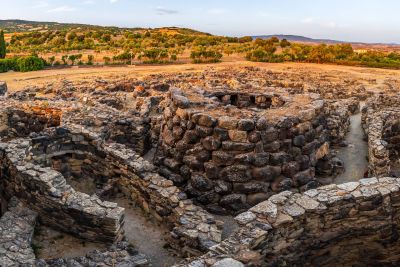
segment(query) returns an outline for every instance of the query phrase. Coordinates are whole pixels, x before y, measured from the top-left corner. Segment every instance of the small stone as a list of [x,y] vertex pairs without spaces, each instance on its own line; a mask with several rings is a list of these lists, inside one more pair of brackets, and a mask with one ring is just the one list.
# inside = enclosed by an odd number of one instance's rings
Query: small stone
[[350,182],[346,183],[337,185],[338,188],[342,190],[344,190],[350,192],[354,191],[360,184],[361,183],[355,182]]
[[262,202],[255,206],[250,209],[250,211],[255,213],[264,215],[268,217],[276,218],[278,212],[277,205],[268,200],[263,202]]
[[247,132],[245,131],[233,130],[229,130],[228,133],[230,139],[235,142],[247,142]]
[[221,128],[229,130],[233,130],[237,128],[237,121],[233,118],[225,116],[218,118],[218,126]]
[[220,260],[213,264],[212,267],[244,267],[244,264],[238,261],[231,258],[225,258],[227,259]]
[[249,119],[241,119],[240,121],[239,119],[238,125],[238,129],[244,131],[250,131],[254,129],[255,125],[254,126],[254,121]]
[[317,209],[320,204],[320,203],[313,199],[307,196],[304,195],[302,196],[296,200],[296,203],[300,205],[302,207],[307,210],[313,210]]
[[235,217],[235,219],[239,224],[244,225],[255,220],[256,219],[256,215],[252,212],[249,211],[242,213]]
[[305,210],[301,207],[295,203],[291,205],[285,205],[284,207],[284,211],[289,215],[293,217],[295,217],[303,215],[305,212]]

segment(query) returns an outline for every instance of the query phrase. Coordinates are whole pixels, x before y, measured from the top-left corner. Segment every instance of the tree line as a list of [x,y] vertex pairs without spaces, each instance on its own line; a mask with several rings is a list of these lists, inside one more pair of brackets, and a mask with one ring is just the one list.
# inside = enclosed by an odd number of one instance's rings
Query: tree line
[[[4,32],[0,36],[0,59],[5,58],[7,52],[17,58],[1,63],[3,69],[27,69],[16,67],[18,59],[29,55],[33,70],[43,68],[42,66],[112,64],[170,64],[178,61],[188,54],[190,59],[193,63],[219,63],[223,58],[236,54],[250,61],[261,62],[295,62],[328,63],[377,67],[400,68],[400,54],[395,52],[367,51],[362,53],[355,51],[350,44],[339,44],[331,45],[323,44],[315,45],[311,44],[293,43],[285,39],[280,40],[275,37],[268,39],[254,39],[250,36],[240,37],[214,36],[192,31],[188,29],[129,30],[117,29],[75,29],[71,30],[51,30],[44,32],[30,32],[12,35],[8,44],[4,39]],[[42,59],[38,55],[46,55],[46,53],[55,54]],[[44,64],[38,64],[39,60]]]

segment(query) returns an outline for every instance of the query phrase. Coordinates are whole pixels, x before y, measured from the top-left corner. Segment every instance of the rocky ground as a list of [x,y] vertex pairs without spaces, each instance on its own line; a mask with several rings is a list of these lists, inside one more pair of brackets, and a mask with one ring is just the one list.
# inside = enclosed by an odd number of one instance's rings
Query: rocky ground
[[[13,262],[42,266],[92,266],[99,263],[108,266],[169,266],[173,265],[218,267],[251,265],[276,266],[290,265],[298,259],[305,264],[330,263],[352,239],[368,244],[378,238],[389,239],[395,232],[383,219],[397,220],[396,215],[386,215],[385,209],[397,210],[398,181],[384,176],[396,177],[399,154],[398,149],[400,122],[397,91],[400,84],[400,71],[338,66],[305,64],[269,64],[241,62],[212,65],[157,66],[51,70],[29,73],[14,73],[0,74],[0,92],[2,105],[0,109],[0,160],[3,170],[0,179],[1,225],[9,225],[14,221],[22,221],[21,229],[1,230],[8,243],[12,233],[21,239],[24,255],[18,254],[13,246],[0,247],[0,265],[11,266]],[[396,252],[395,245],[386,250],[377,245],[376,250],[387,259],[374,258],[374,262],[382,264]],[[347,252],[343,263],[355,262],[361,252],[356,249]],[[318,240],[317,252],[305,256],[304,248],[313,246],[313,240]],[[378,222],[362,229],[358,226],[369,220]],[[360,114],[360,103],[367,103]],[[381,177],[361,180],[369,175]],[[39,221],[34,232],[37,215]],[[326,254],[331,247],[334,252]]]

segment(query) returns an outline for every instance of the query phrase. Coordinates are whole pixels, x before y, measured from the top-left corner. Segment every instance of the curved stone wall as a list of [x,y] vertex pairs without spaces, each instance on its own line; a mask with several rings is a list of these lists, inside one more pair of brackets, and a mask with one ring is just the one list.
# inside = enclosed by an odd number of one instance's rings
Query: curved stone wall
[[288,191],[275,195],[244,213],[237,216],[236,220],[241,226],[230,238],[211,248],[212,251],[188,264],[183,264],[178,266],[214,266],[215,262],[225,258],[232,258],[238,261],[240,267],[241,263],[251,266],[351,266],[355,263],[365,266],[392,266],[400,262],[400,246],[398,231],[400,227],[400,179],[392,178],[371,178],[339,185],[331,185],[307,191],[302,194],[293,193]]
[[62,231],[74,234],[85,239],[102,242],[111,242],[118,240],[122,237],[121,228],[123,221],[124,209],[118,207],[113,203],[100,201],[97,197],[87,195],[76,191],[67,184],[65,179],[62,174],[49,168],[44,168],[39,165],[30,162],[30,157],[33,155],[28,152],[32,147],[29,139],[15,139],[6,143],[0,143],[0,163],[1,167],[0,182],[4,190],[6,197],[17,197],[33,210],[37,212],[41,221],[46,224]]
[[[179,89],[171,89],[171,103],[164,113],[164,120],[158,154],[163,175],[185,190],[190,196],[213,212],[236,211],[244,210],[266,199],[274,193],[293,188],[304,190],[318,186],[318,182],[315,177],[315,166],[318,160],[324,158],[329,152],[323,100],[318,99],[318,96],[311,96],[301,110],[296,110],[296,115],[289,116],[289,111],[294,109],[289,97],[259,95],[251,101],[250,97],[245,98],[242,96],[232,99],[226,95],[208,98],[190,95],[186,97]],[[274,106],[283,103],[276,103],[281,99],[285,99],[286,116],[265,115],[259,106],[256,112],[251,109],[241,109],[231,104],[225,108],[219,102],[236,101],[236,105],[245,106],[253,104]]]

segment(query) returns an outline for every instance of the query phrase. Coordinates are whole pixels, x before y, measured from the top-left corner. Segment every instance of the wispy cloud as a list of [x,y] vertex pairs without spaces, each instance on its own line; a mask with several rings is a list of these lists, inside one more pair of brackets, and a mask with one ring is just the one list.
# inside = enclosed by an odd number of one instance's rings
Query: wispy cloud
[[332,29],[337,27],[337,24],[334,22],[332,21],[327,23],[323,26],[329,27],[327,28],[332,28]]
[[337,27],[338,26],[336,22],[332,21],[326,21],[322,19],[318,18],[310,17],[309,17],[302,19],[300,22],[304,24],[308,24],[317,26],[325,28],[330,28],[332,29]]
[[82,2],[81,5],[91,5],[95,3],[95,1],[93,0],[86,0]]
[[302,18],[301,23],[307,24],[310,24],[314,22],[315,22],[316,19],[312,17],[308,17],[303,19]]
[[161,6],[157,6],[155,9],[158,15],[167,15],[176,14],[180,12],[177,10],[167,9]]
[[119,0],[110,0],[110,3],[115,3]]
[[31,7],[36,9],[40,8],[44,8],[49,6],[48,2],[44,1],[38,1],[40,2],[35,2],[37,3],[33,6]]
[[47,11],[48,13],[61,12],[66,12],[75,11],[76,9],[76,8],[66,5],[62,5],[64,6],[61,6],[51,9]]
[[227,10],[223,9],[213,8],[215,9],[211,9],[207,11],[208,14],[215,15],[219,15],[223,14],[227,12]]

